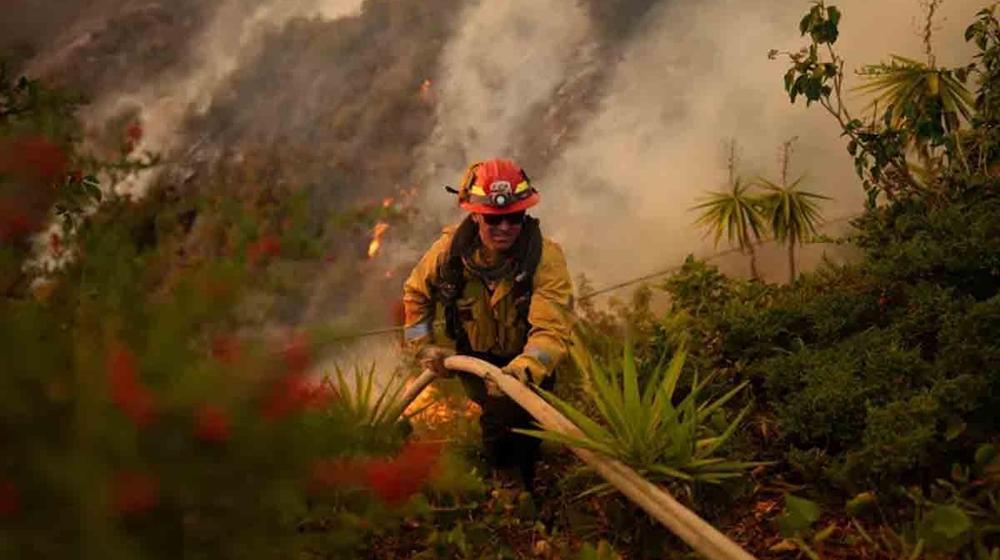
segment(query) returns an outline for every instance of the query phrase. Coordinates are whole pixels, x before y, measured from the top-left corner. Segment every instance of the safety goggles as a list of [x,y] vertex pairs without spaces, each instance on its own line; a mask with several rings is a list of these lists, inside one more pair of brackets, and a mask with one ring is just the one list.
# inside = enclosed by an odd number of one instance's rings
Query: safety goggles
[[502,214],[482,214],[484,220],[487,225],[496,226],[502,222],[506,222],[511,226],[521,225],[524,221],[526,213],[524,210],[518,212]]

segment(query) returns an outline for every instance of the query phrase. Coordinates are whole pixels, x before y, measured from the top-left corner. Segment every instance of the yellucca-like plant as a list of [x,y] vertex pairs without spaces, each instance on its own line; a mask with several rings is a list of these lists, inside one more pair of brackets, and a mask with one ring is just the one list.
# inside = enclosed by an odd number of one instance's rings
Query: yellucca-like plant
[[329,400],[327,410],[334,420],[365,432],[370,444],[377,448],[390,449],[399,444],[398,440],[409,434],[411,430],[409,418],[423,411],[423,408],[405,415],[404,410],[407,404],[402,398],[406,388],[406,379],[398,369],[388,379],[383,387],[378,387],[376,381],[377,373],[374,362],[369,370],[356,366],[352,380],[339,366],[335,366],[335,376],[326,375],[320,384],[324,393],[331,393],[336,397]]
[[[748,470],[766,463],[734,461],[717,455],[717,451],[728,441],[751,408],[747,404],[719,434],[705,422],[746,387],[746,381],[716,399],[700,402],[701,392],[712,381],[712,376],[700,382],[695,375],[690,392],[675,405],[674,396],[686,357],[686,349],[678,350],[665,369],[662,360],[646,379],[644,387],[640,390],[639,373],[632,344],[627,342],[620,371],[610,370],[587,354],[573,354],[578,366],[589,378],[591,391],[604,422],[592,420],[566,402],[546,391],[539,389],[546,400],[577,425],[583,433],[583,437],[568,436],[549,430],[519,430],[545,440],[594,451],[627,464],[653,482],[701,482],[717,484],[725,480],[744,476]],[[603,493],[611,488],[603,484],[589,490],[584,494]]]

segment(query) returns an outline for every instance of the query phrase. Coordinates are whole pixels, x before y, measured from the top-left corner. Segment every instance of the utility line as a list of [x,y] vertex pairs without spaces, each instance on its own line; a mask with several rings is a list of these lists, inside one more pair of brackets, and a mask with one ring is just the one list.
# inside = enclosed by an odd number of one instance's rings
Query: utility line
[[[581,296],[577,299],[581,301],[628,286],[675,272],[682,268],[684,264],[681,264],[649,274],[615,284],[590,292]],[[715,253],[705,257],[701,260],[708,261],[715,260],[722,257],[741,252],[740,248],[733,248],[727,250]],[[821,222],[817,225],[821,227],[830,224],[846,221],[861,216],[861,214],[852,214]],[[758,241],[752,244],[757,247],[769,244],[777,240],[773,238]]]
[[[625,281],[604,287],[598,290],[592,291],[578,297],[577,301],[584,301],[600,295],[675,272],[684,266],[681,264]],[[394,326],[359,332],[328,338],[324,342],[330,343],[365,338],[375,336],[402,332],[405,328],[401,326]],[[730,255],[741,252],[740,248],[733,248],[706,256],[701,260],[710,261]],[[817,225],[821,227],[831,224],[847,221],[858,217],[863,214],[857,213],[821,222]],[[757,247],[776,242],[775,237],[761,240],[752,244]],[[436,325],[444,325],[443,321],[439,321]]]

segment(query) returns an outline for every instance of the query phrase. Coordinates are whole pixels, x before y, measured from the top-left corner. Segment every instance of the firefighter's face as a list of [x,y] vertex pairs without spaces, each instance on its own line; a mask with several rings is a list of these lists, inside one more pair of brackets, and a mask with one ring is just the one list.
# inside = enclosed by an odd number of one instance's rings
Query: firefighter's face
[[521,231],[525,215],[524,211],[515,213],[498,215],[475,214],[472,219],[478,224],[479,236],[482,243],[488,250],[503,252],[512,247]]

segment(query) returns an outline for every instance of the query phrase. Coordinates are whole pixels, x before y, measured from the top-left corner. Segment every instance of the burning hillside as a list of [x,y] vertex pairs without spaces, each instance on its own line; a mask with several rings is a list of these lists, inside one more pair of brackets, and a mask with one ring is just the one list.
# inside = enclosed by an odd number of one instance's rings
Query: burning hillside
[[[454,181],[468,161],[501,155],[518,159],[543,191],[540,213],[547,233],[563,243],[574,266],[601,282],[626,279],[676,262],[688,252],[710,248],[691,227],[687,209],[701,191],[717,186],[724,177],[723,140],[730,135],[745,138],[744,173],[768,173],[778,141],[794,130],[821,130],[815,122],[801,119],[778,95],[764,56],[768,48],[785,43],[785,4],[772,0],[739,3],[715,0],[703,6],[681,1],[523,0],[500,2],[461,0],[227,0],[223,2],[115,0],[35,3],[22,5],[23,30],[11,19],[5,20],[0,49],[14,49],[28,73],[81,89],[93,101],[86,109],[92,147],[114,150],[127,123],[141,123],[143,135],[133,148],[165,155],[165,164],[122,185],[137,195],[153,192],[174,204],[199,194],[233,198],[262,183],[303,193],[315,241],[325,247],[326,259],[302,279],[307,296],[288,317],[318,319],[366,305],[346,305],[332,294],[350,293],[379,302],[396,297],[405,270],[443,226],[460,218],[441,186]],[[838,162],[836,174],[822,175],[836,135],[814,134],[815,142],[802,144],[802,167],[834,186],[853,180]],[[201,252],[198,221],[212,218],[204,213],[194,216],[185,245],[188,254]],[[379,202],[405,191],[414,194],[401,213]],[[846,7],[863,13],[877,8],[849,0]],[[346,215],[357,217],[354,226],[343,227]],[[942,44],[941,60],[955,48]],[[857,200],[837,201],[852,209]],[[576,234],[600,230],[601,236]]]

